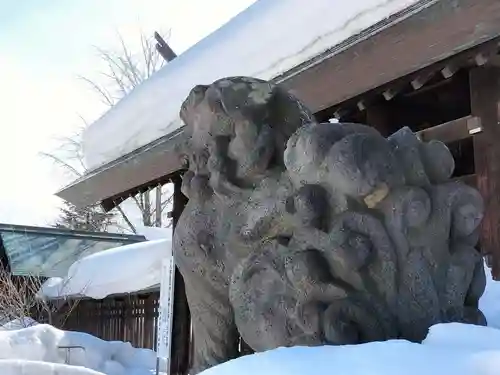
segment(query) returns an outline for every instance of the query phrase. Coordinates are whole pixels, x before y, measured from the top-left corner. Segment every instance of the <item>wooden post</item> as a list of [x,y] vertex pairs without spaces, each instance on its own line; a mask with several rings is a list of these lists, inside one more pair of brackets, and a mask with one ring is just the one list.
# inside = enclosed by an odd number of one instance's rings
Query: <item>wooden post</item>
[[162,225],[162,187],[163,186],[159,185],[156,187],[155,202],[155,226],[157,227],[161,227]]
[[[191,335],[190,328],[191,319],[185,289],[184,281],[178,269],[176,269],[175,274],[174,300],[173,317],[173,323],[171,361],[171,375],[187,375],[189,368],[189,364]],[[181,192],[182,179],[180,173],[172,179],[174,185],[172,218],[174,231],[180,216],[187,202],[187,198]]]
[[254,352],[252,348],[241,338],[240,339],[240,355],[243,356],[247,355],[254,354]]
[[161,36],[158,32],[154,32],[154,36],[157,42],[156,44],[156,48],[159,53],[164,59],[167,63],[171,61],[177,57],[177,55],[168,44]]
[[485,204],[485,215],[482,226],[480,241],[482,252],[492,257],[492,272],[495,279],[500,279],[500,68],[483,66],[474,68],[470,71],[471,113],[481,119],[482,132],[473,137],[474,147],[475,173],[477,177],[477,187],[483,196]]

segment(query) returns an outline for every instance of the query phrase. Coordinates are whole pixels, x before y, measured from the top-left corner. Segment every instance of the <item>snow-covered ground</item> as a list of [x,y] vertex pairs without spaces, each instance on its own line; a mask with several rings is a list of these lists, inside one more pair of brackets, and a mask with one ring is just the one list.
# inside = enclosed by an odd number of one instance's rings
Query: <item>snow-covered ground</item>
[[311,374],[336,375],[500,375],[500,283],[492,280],[490,270],[485,266],[487,277],[486,291],[480,301],[480,307],[487,319],[489,327],[484,327],[455,323],[432,326],[427,337],[420,345],[403,340],[394,340],[350,346],[333,346],[313,348],[296,347],[292,348],[283,348],[237,359],[205,371],[202,375],[307,375]]
[[[487,287],[480,301],[480,308],[486,316],[489,327],[482,327],[453,323],[433,326],[422,345],[401,340],[395,340],[351,346],[279,349],[238,359],[206,371],[203,375],[307,375],[313,373],[343,375],[446,375],[500,375],[500,282],[492,281],[490,268],[486,267]],[[130,344],[118,342],[106,342],[86,334],[61,331],[47,325],[37,325],[22,329],[18,329],[37,322],[27,319],[5,323],[0,331],[0,375],[51,375],[148,375],[154,373],[156,354],[152,351],[132,348]],[[109,294],[130,292],[156,285],[160,282],[161,260],[171,255],[170,231],[153,228],[143,228],[142,233],[149,241],[109,250],[82,259],[71,267],[68,277],[61,283],[66,289],[50,289],[50,285],[44,285],[44,295],[55,293],[59,296],[77,294],[85,287],[87,297],[102,298]],[[84,349],[73,349],[69,357],[61,346],[78,346]],[[73,366],[65,366],[65,362]]]
[[432,327],[428,336],[422,344],[411,343],[403,340],[395,340],[350,346],[335,346],[311,348],[298,347],[286,349],[279,349],[268,352],[240,358],[205,371],[203,375],[325,375],[495,375],[500,374],[500,331],[492,328],[451,323]]
[[[150,350],[133,348],[130,343],[116,342],[107,342],[87,334],[76,332],[62,331],[48,325],[37,325],[32,327],[16,330],[10,330],[0,331],[0,375],[144,375],[153,375],[156,367],[156,354]],[[69,346],[74,347],[73,349],[63,348]]]
[[[395,340],[348,346],[333,346],[310,348],[299,347],[291,348],[282,348],[237,359],[205,371],[202,375],[307,375],[311,374],[360,375],[485,375],[498,375],[500,370],[500,331],[494,328],[452,323],[433,326],[422,344],[411,343],[403,340]],[[133,348],[128,343],[104,341],[83,333],[61,331],[47,325],[38,325],[30,328],[0,332],[0,374],[5,375],[150,375],[155,373],[156,357],[153,351]],[[76,347],[68,354],[66,346]]]
[[[310,348],[299,347],[275,350],[241,358],[205,371],[202,375],[307,375],[311,374],[332,375],[446,375],[500,375],[500,295],[500,282],[492,281],[487,268],[488,280],[487,289],[479,305],[486,315],[490,328],[454,323],[437,325],[431,328],[429,334],[422,344],[411,343],[403,340],[395,340],[350,346],[334,346]],[[0,332],[0,375],[154,375],[157,354],[150,350],[133,348],[129,343],[104,341],[87,334],[61,331],[47,325],[35,325],[28,328],[18,329],[26,323],[36,323],[28,319],[17,322],[8,322]],[[68,352],[65,346],[77,347]]]
[[[84,131],[83,146],[87,169],[94,169],[176,130],[182,125],[178,115],[181,103],[195,85],[208,84],[222,77],[243,75],[266,79],[271,79],[320,54],[392,15],[419,2],[418,0],[317,0],[305,2],[301,0],[258,1],[225,25],[195,45],[168,64]],[[424,6],[428,6],[430,2],[421,2]]]

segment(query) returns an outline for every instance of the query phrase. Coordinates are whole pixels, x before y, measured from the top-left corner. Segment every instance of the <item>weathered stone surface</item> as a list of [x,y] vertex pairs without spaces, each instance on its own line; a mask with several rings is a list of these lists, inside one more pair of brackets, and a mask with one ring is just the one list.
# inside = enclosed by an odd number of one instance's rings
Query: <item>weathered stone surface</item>
[[184,192],[190,199],[174,234],[174,250],[177,263],[184,277],[194,326],[195,346],[194,373],[237,356],[237,342],[239,335],[256,351],[295,345],[350,344],[393,338],[404,338],[417,341],[425,337],[428,327],[436,322],[458,321],[484,325],[485,319],[476,306],[486,284],[481,255],[475,250],[477,230],[483,215],[483,203],[478,191],[450,179],[455,164],[447,147],[438,142],[423,143],[406,127],[386,139],[372,128],[358,124],[317,124],[306,108],[292,96],[267,82],[245,77],[235,77],[217,81],[211,85],[195,87],[180,111],[191,137],[188,149],[189,169],[184,178]]

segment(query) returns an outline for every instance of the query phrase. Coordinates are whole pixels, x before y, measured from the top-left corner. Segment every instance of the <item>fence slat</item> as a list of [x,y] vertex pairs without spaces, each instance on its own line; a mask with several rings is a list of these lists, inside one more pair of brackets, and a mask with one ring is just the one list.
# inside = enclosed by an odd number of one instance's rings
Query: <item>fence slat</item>
[[70,313],[63,308],[59,313],[67,319],[58,319],[54,321],[65,321],[64,325],[57,328],[68,330],[86,332],[107,341],[128,341],[135,347],[142,348],[155,349],[156,341],[158,318],[159,292],[149,294],[114,297],[103,300],[81,300]]

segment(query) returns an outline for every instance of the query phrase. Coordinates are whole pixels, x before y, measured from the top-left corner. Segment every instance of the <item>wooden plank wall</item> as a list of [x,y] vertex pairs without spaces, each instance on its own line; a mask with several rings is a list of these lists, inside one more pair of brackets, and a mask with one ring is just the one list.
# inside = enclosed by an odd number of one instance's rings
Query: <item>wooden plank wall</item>
[[482,132],[474,136],[474,148],[475,168],[477,179],[477,186],[485,201],[485,217],[483,221],[480,241],[483,252],[492,256],[492,269],[493,277],[498,280],[500,276],[500,68],[496,67],[476,67],[470,71],[470,84],[471,106],[472,115],[481,118]]
[[158,319],[159,292],[149,294],[115,297],[102,300],[81,300],[70,313],[67,307],[60,310],[61,320],[58,328],[69,330],[84,332],[108,341],[121,341],[130,342],[134,347],[151,349],[155,349]]

